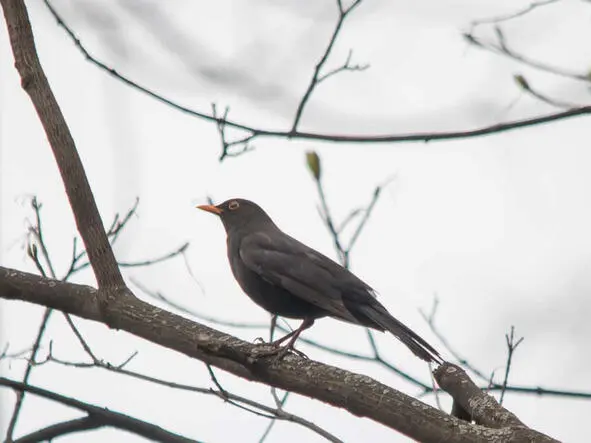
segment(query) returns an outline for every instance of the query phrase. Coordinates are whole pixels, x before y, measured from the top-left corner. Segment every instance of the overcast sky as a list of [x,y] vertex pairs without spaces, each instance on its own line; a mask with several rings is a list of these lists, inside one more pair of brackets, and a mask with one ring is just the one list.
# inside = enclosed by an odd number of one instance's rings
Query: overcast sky
[[[439,297],[438,328],[460,353],[485,372],[503,372],[506,355],[505,334],[512,324],[525,339],[515,355],[509,383],[536,387],[591,391],[588,371],[591,298],[591,181],[588,119],[582,118],[480,138],[430,143],[363,145],[257,139],[254,151],[219,163],[220,143],[215,125],[184,115],[124,85],[87,62],[40,2],[27,2],[41,61],[73,134],[105,223],[140,199],[139,210],[114,249],[120,261],[137,261],[161,255],[188,241],[187,261],[194,279],[182,258],[147,269],[125,269],[125,276],[206,315],[232,321],[268,323],[269,315],[252,303],[236,285],[227,263],[223,227],[213,216],[193,209],[210,195],[218,202],[237,195],[260,203],[284,231],[334,258],[331,240],[317,212],[318,196],[304,160],[306,150],[314,149],[321,155],[327,198],[337,220],[369,201],[375,186],[393,177],[352,253],[352,270],[376,289],[389,311],[449,356],[418,313]],[[336,5],[332,0],[270,1],[167,2],[165,7],[158,1],[53,0],[53,4],[92,54],[142,84],[201,112],[230,105],[230,118],[254,126],[289,130],[298,103],[336,22]],[[521,92],[512,77],[518,73],[548,95],[574,103],[589,103],[589,84],[539,72],[469,45],[461,38],[472,20],[508,13],[530,4],[526,1],[366,1],[350,16],[327,68],[339,67],[353,48],[353,62],[372,65],[365,72],[340,74],[322,83],[312,97],[301,122],[301,130],[348,134],[388,134],[467,129],[558,111]],[[34,272],[24,248],[32,194],[43,203],[44,232],[59,275],[68,269],[75,227],[55,162],[31,103],[21,89],[4,25],[0,26],[0,264]],[[96,370],[67,368],[49,364],[34,369],[31,383],[148,421],[205,442],[257,442],[269,422],[212,398],[160,388]],[[591,67],[589,47],[591,11],[587,2],[564,0],[502,26],[509,44],[530,56],[583,74]],[[139,352],[128,368],[175,381],[210,387],[211,381],[204,365],[91,322],[75,321],[97,355],[116,364]],[[591,402],[508,394],[504,404],[529,426],[566,442],[586,442]],[[291,396],[286,409],[315,422],[345,441],[408,441],[390,429],[302,397]],[[33,342],[43,309],[19,303],[1,301],[0,348],[23,349]],[[359,353],[370,352],[364,329],[324,319],[304,335],[317,341]],[[17,431],[19,435],[79,413],[28,395]],[[311,358],[366,374],[412,396],[419,390],[375,365],[342,358],[300,345]],[[86,357],[60,314],[53,315],[44,343],[63,359],[81,360]],[[391,361],[428,383],[429,369],[391,336],[379,334],[379,346]],[[267,388],[219,373],[220,382],[231,392],[274,404]],[[325,441],[309,430],[287,423],[278,423],[267,442]],[[138,437],[107,430],[66,437],[59,441],[141,441]],[[0,428],[5,427],[13,406],[13,394],[3,389],[0,393]],[[20,380],[25,362],[0,362],[2,375]],[[250,341],[268,331],[220,328]],[[95,284],[90,271],[78,274],[74,281]],[[482,26],[476,35],[493,39],[492,28]]]

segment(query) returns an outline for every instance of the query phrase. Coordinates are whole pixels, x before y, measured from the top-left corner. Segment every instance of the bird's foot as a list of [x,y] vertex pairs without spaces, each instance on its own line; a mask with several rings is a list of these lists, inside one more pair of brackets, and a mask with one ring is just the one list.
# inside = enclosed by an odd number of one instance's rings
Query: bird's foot
[[292,346],[280,346],[274,343],[266,343],[264,342],[259,345],[265,349],[257,349],[254,355],[255,358],[274,357],[278,360],[280,360],[284,357],[291,352],[303,358],[308,359],[308,357],[302,352],[296,349]]

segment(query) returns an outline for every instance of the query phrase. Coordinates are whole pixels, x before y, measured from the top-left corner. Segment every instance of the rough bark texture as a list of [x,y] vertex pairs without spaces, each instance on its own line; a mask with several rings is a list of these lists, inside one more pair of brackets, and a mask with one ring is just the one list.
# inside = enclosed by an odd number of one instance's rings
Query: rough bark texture
[[[33,35],[24,3],[20,0],[1,0],[15,61],[15,66],[21,76],[21,85],[30,97],[45,131],[61,175],[71,206],[78,209],[74,213],[76,224],[82,237],[90,260],[93,266],[99,287],[116,289],[125,286],[109,243],[77,149],[64,117],[40,64],[37,54]],[[97,274],[95,267],[101,268],[101,272]]]
[[[387,386],[371,378],[290,354],[278,362],[274,357],[256,359],[257,353],[266,348],[259,345],[254,345],[145,303],[131,295],[124,297],[116,297],[108,306],[109,314],[124,331],[195,358],[249,380],[256,381],[311,397],[345,409],[358,416],[367,417],[399,431],[418,441],[429,442],[549,442],[553,440],[522,425],[493,429],[464,422]],[[88,286],[62,282],[43,278],[36,275],[0,267],[0,298],[26,301],[60,310],[90,320],[103,322],[98,299],[98,290]]]
[[520,427],[526,427],[514,414],[504,408],[491,396],[487,394],[477,387],[467,375],[463,369],[456,365],[446,364],[436,369],[435,375],[441,388],[452,395],[455,401],[457,401],[476,423],[492,428],[499,428],[507,426]]

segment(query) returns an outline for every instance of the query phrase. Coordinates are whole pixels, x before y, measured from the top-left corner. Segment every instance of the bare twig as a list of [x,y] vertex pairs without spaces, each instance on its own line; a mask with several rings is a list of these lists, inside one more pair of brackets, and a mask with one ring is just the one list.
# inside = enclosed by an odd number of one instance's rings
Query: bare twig
[[6,343],[4,347],[4,348],[0,354],[0,360],[6,359],[10,359],[19,358],[31,352],[31,349],[25,349],[20,351],[12,352],[9,353],[10,344]]
[[[322,179],[320,172],[320,160],[316,152],[306,154],[315,156],[316,167],[318,168],[318,173],[313,174],[319,196],[320,204],[320,215],[330,234],[338,259],[342,266],[348,269],[350,265],[350,254],[360,235],[367,223],[384,187],[388,185],[394,178],[388,180],[375,188],[372,198],[367,206],[363,209],[355,209],[341,222],[338,228],[333,219],[324,190]],[[353,220],[357,215],[362,213],[363,214],[346,246],[344,244],[341,238],[343,228]]]
[[41,220],[41,212],[42,204],[38,201],[36,196],[34,196],[31,201],[31,205],[35,213],[35,224],[29,229],[31,233],[35,236],[38,242],[43,256],[49,269],[51,277],[55,278],[56,274],[44,239]]
[[[222,116],[218,116],[216,104],[212,103],[212,115],[216,122],[216,124],[222,145],[222,151],[219,158],[220,162],[229,157],[236,157],[254,149],[249,143],[255,136],[251,134],[242,138],[231,141],[228,141],[226,137],[226,124],[228,120],[229,106],[226,107]],[[239,151],[230,151],[230,148],[237,145],[244,145]]]
[[[41,213],[42,204],[37,199],[37,197],[33,197],[31,203],[33,209],[35,214],[35,224],[29,228],[29,232],[35,237],[36,243],[38,243],[44,259],[52,278],[55,278],[55,272],[51,258],[46,245],[43,229]],[[43,315],[37,334],[32,346],[30,357],[28,361],[22,381],[24,385],[28,384],[32,369],[31,361],[35,360],[40,348],[46,328],[52,313],[52,309],[46,308]],[[25,395],[25,390],[16,391],[16,399],[13,411],[8,426],[6,436],[7,441],[11,441],[20,415]],[[33,261],[40,274],[46,276],[47,274],[38,254],[38,249],[35,242],[27,247],[28,255]]]
[[119,267],[139,267],[148,266],[163,262],[182,254],[188,249],[189,243],[187,242],[182,245],[174,250],[160,257],[155,258],[142,261],[132,262],[124,262],[118,261]]
[[90,357],[95,364],[99,360],[90,348],[90,347],[77,328],[74,323],[69,314],[64,313],[64,315],[68,324],[74,333],[84,350]]
[[497,24],[515,19],[526,15],[538,8],[539,8],[556,2],[560,0],[539,0],[533,2],[527,6],[515,12],[503,15],[481,19],[472,21],[470,26],[473,28],[477,26],[489,24]]
[[[509,47],[501,30],[497,27],[497,37],[498,43],[488,42],[480,39],[471,33],[465,33],[464,37],[468,42],[476,47],[490,51],[504,56],[521,63],[542,71],[580,81],[590,82],[591,78],[586,74],[578,73],[561,68],[533,59],[517,52]],[[572,109],[582,109],[580,107]]]
[[[355,0],[349,7],[345,8],[343,6],[341,0],[338,0],[337,3],[339,11],[339,17],[337,23],[326,48],[322,56],[316,65],[311,79],[305,92],[297,108],[292,127],[291,132],[297,131],[304,109],[314,90],[319,83],[332,75],[345,69],[342,69],[330,72],[323,76],[320,73],[329,57],[346,18],[361,2],[361,0]],[[350,60],[350,56],[345,64],[346,66]]]
[[514,326],[511,326],[510,333],[505,335],[507,348],[507,361],[505,367],[505,372],[503,380],[502,387],[500,395],[499,404],[502,405],[504,397],[507,387],[509,375],[511,367],[512,359],[514,353],[517,347],[523,342],[524,338],[522,337],[516,341],[514,335]]
[[0,386],[6,386],[18,392],[27,392],[80,410],[89,414],[89,417],[98,417],[103,426],[109,426],[131,432],[144,437],[148,439],[162,442],[181,443],[193,443],[196,441],[175,434],[155,425],[145,422],[124,414],[115,412],[109,409],[99,407],[34,386],[0,377]]
[[388,180],[382,184],[376,187],[373,194],[369,204],[367,206],[363,211],[363,215],[356,228],[348,243],[346,250],[344,252],[344,266],[347,267],[349,266],[350,253],[354,246],[361,233],[365,227],[379,198],[384,187],[386,187],[394,178]]
[[[33,365],[31,362],[34,361],[40,348],[41,342],[43,337],[53,309],[46,308],[43,315],[41,323],[36,336],[22,381],[23,385],[28,385],[29,380]],[[21,410],[25,394],[25,390],[21,390],[16,392],[16,399],[14,408],[8,426],[6,434],[6,440],[11,442],[14,432]]]
[[[289,392],[287,390],[281,399],[277,396],[276,389],[272,387],[270,390],[275,402],[276,407],[279,412],[285,412],[283,408],[289,396]],[[267,427],[262,435],[259,440],[259,443],[263,443],[267,438],[272,430],[276,422],[277,417],[273,417],[270,421]]]
[[368,64],[351,64],[352,55],[352,51],[350,48],[348,55],[344,64],[330,71],[325,74],[318,77],[316,84],[318,85],[323,81],[341,72],[347,71],[354,72],[363,71],[369,68],[371,66]]
[[[205,395],[212,395],[237,407],[270,419],[276,419],[291,422],[307,428],[332,442],[340,442],[340,440],[317,425],[299,416],[283,411],[279,411],[279,407],[273,408],[245,397],[234,394],[224,389],[213,372],[211,366],[207,365],[210,376],[218,390],[179,383],[154,377],[124,368],[126,363],[115,365],[98,360],[91,363],[66,361],[56,357],[51,351],[46,358],[42,361],[33,362],[34,365],[43,365],[51,362],[59,365],[84,369],[93,368],[98,368],[147,382],[174,389],[197,393]],[[253,408],[258,411],[253,412]],[[135,352],[132,357],[136,355]]]
[[[253,140],[258,137],[312,140],[339,143],[384,143],[425,142],[471,138],[500,133],[586,115],[591,114],[591,105],[565,111],[489,125],[474,129],[464,129],[440,132],[426,132],[402,134],[366,135],[349,135],[305,132],[292,130],[282,131],[254,127],[240,122],[229,120],[224,121],[225,126],[243,130],[250,134],[247,140],[243,138],[240,143]],[[43,0],[50,12],[86,59],[104,72],[134,89],[176,110],[194,117],[217,123],[221,120],[212,115],[189,108],[139,84],[129,77],[125,76],[92,55],[87,50],[53,7],[48,0]]]
[[[121,234],[130,221],[133,216],[137,214],[137,210],[139,205],[139,198],[136,199],[133,205],[125,214],[122,219],[120,214],[116,213],[110,226],[106,233],[109,241],[111,245],[115,244]],[[74,237],[72,259],[68,270],[62,280],[66,280],[76,273],[90,266],[90,262],[88,260],[80,264],[78,263],[88,255],[85,249],[77,253],[77,239]]]
[[148,288],[136,279],[130,276],[129,281],[149,297],[164,303],[175,310],[193,317],[200,320],[223,326],[248,329],[259,329],[268,328],[267,324],[259,323],[261,324],[238,322],[226,321],[201,314],[194,310],[178,303],[167,297],[161,292],[152,290]]
[[458,363],[468,369],[484,381],[488,381],[488,376],[482,371],[478,369],[465,358],[461,356],[458,352],[438,329],[435,324],[435,318],[439,302],[438,297],[434,297],[432,309],[428,315],[423,309],[419,309],[420,314],[425,320],[434,334]]
[[549,105],[564,109],[571,109],[579,106],[572,103],[568,103],[557,99],[551,98],[535,89],[531,87],[531,84],[526,80],[524,76],[520,75],[514,76],[516,82],[521,89],[535,98]]
[[347,261],[345,255],[346,248],[342,245],[339,233],[336,228],[330,211],[328,205],[321,180],[319,178],[316,183],[321,206],[321,216],[332,238],[335,250],[338,256],[339,261],[344,265]]
[[59,437],[62,437],[70,434],[99,428],[108,425],[100,418],[89,415],[87,416],[62,422],[48,426],[21,437],[14,441],[14,443],[36,443],[45,441],[50,442]]

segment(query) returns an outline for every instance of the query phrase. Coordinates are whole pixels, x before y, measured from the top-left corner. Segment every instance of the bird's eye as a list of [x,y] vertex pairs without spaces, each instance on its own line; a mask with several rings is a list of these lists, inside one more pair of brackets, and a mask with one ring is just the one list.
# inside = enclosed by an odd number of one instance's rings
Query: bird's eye
[[239,203],[237,201],[233,201],[228,204],[228,208],[231,210],[234,210],[238,208],[239,207]]

